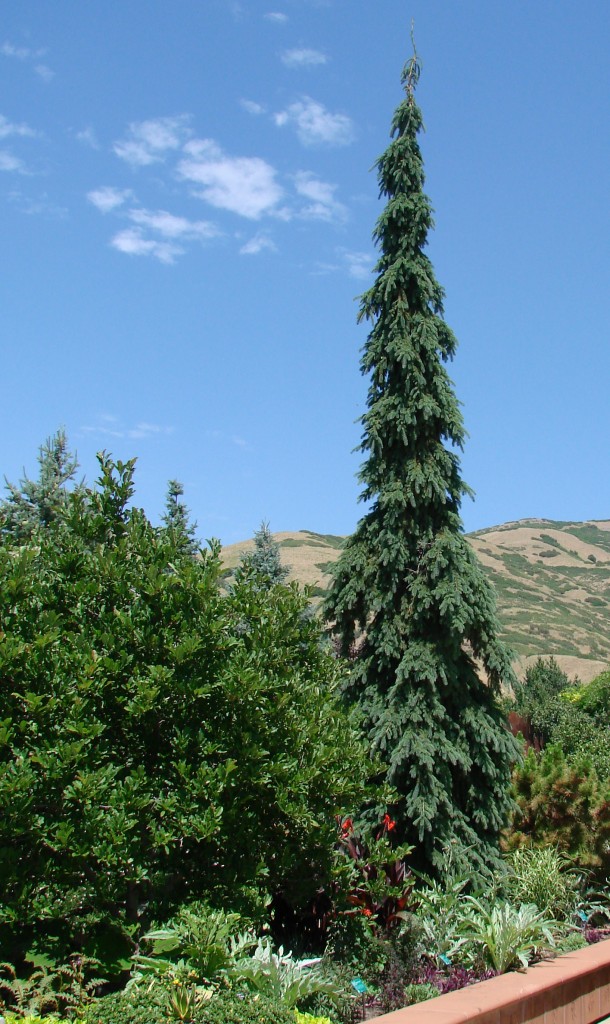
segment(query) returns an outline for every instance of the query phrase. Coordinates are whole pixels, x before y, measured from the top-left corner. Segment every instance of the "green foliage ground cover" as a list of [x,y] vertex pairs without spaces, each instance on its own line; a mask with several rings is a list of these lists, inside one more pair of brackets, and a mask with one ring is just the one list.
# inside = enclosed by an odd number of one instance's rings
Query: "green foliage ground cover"
[[[300,958],[244,925],[243,919],[200,902],[181,909],[175,917],[143,938],[126,989],[105,995],[96,991],[89,964],[72,971],[71,999],[52,1004],[55,1012],[92,1024],[168,1024],[176,1020],[201,1024],[259,1024],[263,1020],[281,1024],[354,1024],[364,1003],[384,1012],[531,962],[556,950],[576,948],[585,943],[580,907],[588,907],[582,879],[553,849],[516,854],[505,862],[504,874],[483,890],[473,889],[471,879],[453,875],[449,858],[447,875],[440,881],[414,877],[388,841],[388,823],[367,839],[352,832],[343,821],[335,849],[339,883],[330,909],[329,941],[324,955]],[[0,999],[21,1022],[36,1004],[14,1001],[0,980]],[[62,970],[46,975],[52,992]],[[357,995],[351,982],[356,979],[365,996]]]

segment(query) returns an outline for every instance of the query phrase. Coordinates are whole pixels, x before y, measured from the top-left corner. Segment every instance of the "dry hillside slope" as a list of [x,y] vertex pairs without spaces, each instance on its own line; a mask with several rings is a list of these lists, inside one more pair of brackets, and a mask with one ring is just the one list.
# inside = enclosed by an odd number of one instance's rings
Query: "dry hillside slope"
[[[534,657],[553,655],[570,676],[577,674],[586,682],[610,664],[610,520],[579,523],[531,519],[502,525],[470,534],[469,538],[496,591],[503,638],[515,652],[520,670]],[[313,588],[314,601],[322,596],[328,584],[328,567],[337,558],[345,538],[300,531],[274,534],[281,549],[282,560],[291,569],[291,577]],[[225,547],[223,555],[227,568],[236,565],[242,553],[253,548],[252,540]]]

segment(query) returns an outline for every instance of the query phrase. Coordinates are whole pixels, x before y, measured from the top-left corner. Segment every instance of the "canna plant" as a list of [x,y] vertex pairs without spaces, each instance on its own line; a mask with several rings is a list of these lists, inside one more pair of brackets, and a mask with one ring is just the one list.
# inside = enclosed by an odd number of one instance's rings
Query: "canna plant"
[[405,858],[413,851],[411,846],[392,847],[390,836],[397,826],[387,812],[372,841],[368,843],[354,832],[352,819],[337,819],[339,828],[339,849],[343,854],[349,866],[345,873],[344,882],[347,887],[347,902],[356,909],[350,913],[361,913],[368,919],[373,930],[384,937],[410,916],[409,911],[413,904],[412,896],[414,885],[412,874],[407,868]]

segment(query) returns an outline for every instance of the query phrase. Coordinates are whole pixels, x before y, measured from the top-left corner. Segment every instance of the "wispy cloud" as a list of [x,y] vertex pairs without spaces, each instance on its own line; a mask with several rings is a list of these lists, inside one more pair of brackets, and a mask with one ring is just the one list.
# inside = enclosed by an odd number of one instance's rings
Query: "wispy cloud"
[[46,49],[35,49],[17,46],[6,40],[0,47],[0,55],[11,58],[30,63],[38,60],[33,66],[33,71],[46,83],[50,82],[55,76],[55,72],[45,64],[39,62],[40,57],[45,56]]
[[141,229],[136,227],[122,230],[111,239],[110,245],[122,253],[133,256],[150,256],[166,264],[174,263],[176,257],[183,254],[185,250],[181,247],[171,243],[145,237]]
[[266,112],[266,108],[261,103],[246,99],[241,99],[240,102],[241,106],[249,113],[256,116],[264,114]]
[[59,205],[45,192],[34,197],[25,194],[19,189],[14,189],[9,192],[8,197],[11,202],[15,205],[20,212],[30,216],[39,215],[49,219],[63,219],[68,216],[68,209]]
[[205,436],[213,440],[220,441],[225,443],[227,442],[243,450],[249,451],[253,450],[251,444],[245,439],[238,435],[230,434],[222,430],[216,429],[209,429],[205,431]]
[[7,150],[0,150],[0,171],[20,173],[21,174],[27,174],[28,172],[27,168],[23,161]]
[[308,201],[300,212],[300,216],[309,219],[317,219],[327,221],[344,221],[347,217],[347,208],[335,198],[337,186],[318,179],[312,172],[298,172],[295,178],[295,186],[297,194]]
[[115,234],[109,244],[118,251],[133,256],[149,256],[167,264],[173,263],[177,257],[187,252],[182,243],[208,240],[222,234],[213,223],[203,220],[192,220],[165,210],[150,210],[134,204],[133,190],[104,186],[87,193],[87,199],[103,214],[116,213],[129,219],[134,226],[124,228]]
[[[10,122],[5,116],[0,114],[0,140],[11,140],[15,141],[26,138],[37,138],[41,134],[24,123]],[[0,171],[16,173],[23,175],[28,175],[32,173],[24,160],[9,149],[3,148],[0,152]]]
[[134,194],[128,189],[120,189],[109,186],[104,186],[87,193],[87,199],[101,212],[105,214],[110,212],[122,206]]
[[369,279],[372,271],[373,257],[367,253],[352,251],[339,247],[336,251],[337,261],[333,263],[325,262],[318,262],[311,272],[317,275],[324,275],[334,273],[348,273],[348,275],[360,281]]
[[98,150],[101,148],[95,130],[90,126],[88,126],[81,131],[75,133],[76,139],[83,144],[94,150]]
[[297,48],[284,51],[280,57],[285,66],[295,69],[306,68],[310,68],[326,64],[328,59],[326,55],[318,50],[306,48]]
[[18,47],[7,41],[0,46],[0,52],[3,56],[10,57],[20,60],[26,60],[32,57],[37,57],[42,55],[43,51],[33,51],[29,48],[25,47]]
[[82,432],[86,434],[117,439],[148,439],[156,436],[173,434],[174,428],[144,421],[139,422],[132,426],[125,426],[119,417],[109,414],[103,414],[98,417],[98,423],[94,425],[85,425],[80,428]]
[[359,280],[364,280],[370,278],[373,264],[373,258],[370,253],[357,252],[339,248],[338,253],[348,271],[350,276]]
[[264,16],[265,19],[274,23],[279,24],[284,24],[288,22],[288,17],[285,13],[272,11],[273,12],[267,12]]
[[46,83],[51,82],[55,76],[55,72],[45,64],[38,64],[34,66],[35,73]]
[[184,148],[186,155],[178,164],[178,173],[181,178],[199,186],[195,194],[216,208],[228,210],[250,219],[258,219],[263,215],[273,212],[282,198],[284,192],[276,179],[276,170],[260,157],[230,157],[211,139],[189,141]]
[[354,128],[351,120],[347,115],[330,112],[320,103],[308,97],[303,97],[303,99],[290,105],[287,109],[274,115],[275,124],[280,127],[287,126],[294,127],[301,142],[306,146],[319,145],[346,145],[353,141],[354,135]]
[[31,137],[35,137],[38,133],[26,124],[23,123],[19,124],[9,121],[4,115],[0,115],[0,139],[8,138],[12,136]]
[[139,226],[147,228],[159,234],[165,238],[190,240],[199,239],[208,239],[218,236],[219,230],[215,225],[207,221],[192,221],[184,217],[174,215],[166,211],[151,211],[144,209],[134,209],[129,211],[129,218]]
[[189,118],[186,114],[173,117],[163,117],[129,124],[127,138],[115,142],[113,149],[117,156],[133,166],[145,166],[164,160],[168,152],[177,150],[191,133],[189,127]]
[[275,252],[278,249],[272,239],[266,234],[262,233],[258,233],[240,248],[240,254],[245,255],[257,255],[266,250]]

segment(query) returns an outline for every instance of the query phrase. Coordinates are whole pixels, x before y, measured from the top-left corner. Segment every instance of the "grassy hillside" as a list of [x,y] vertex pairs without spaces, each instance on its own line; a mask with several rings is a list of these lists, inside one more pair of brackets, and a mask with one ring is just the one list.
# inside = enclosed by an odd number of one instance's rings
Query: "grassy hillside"
[[[503,638],[515,652],[520,670],[534,657],[553,655],[570,676],[577,674],[586,682],[610,664],[610,520],[580,523],[531,519],[506,524],[470,534],[469,538],[496,591]],[[337,558],[345,538],[300,531],[275,534],[285,564],[290,567],[291,577],[312,587],[314,599],[320,599],[328,584],[328,568]],[[242,553],[252,548],[252,540],[225,547],[223,554],[228,567],[237,564]]]

